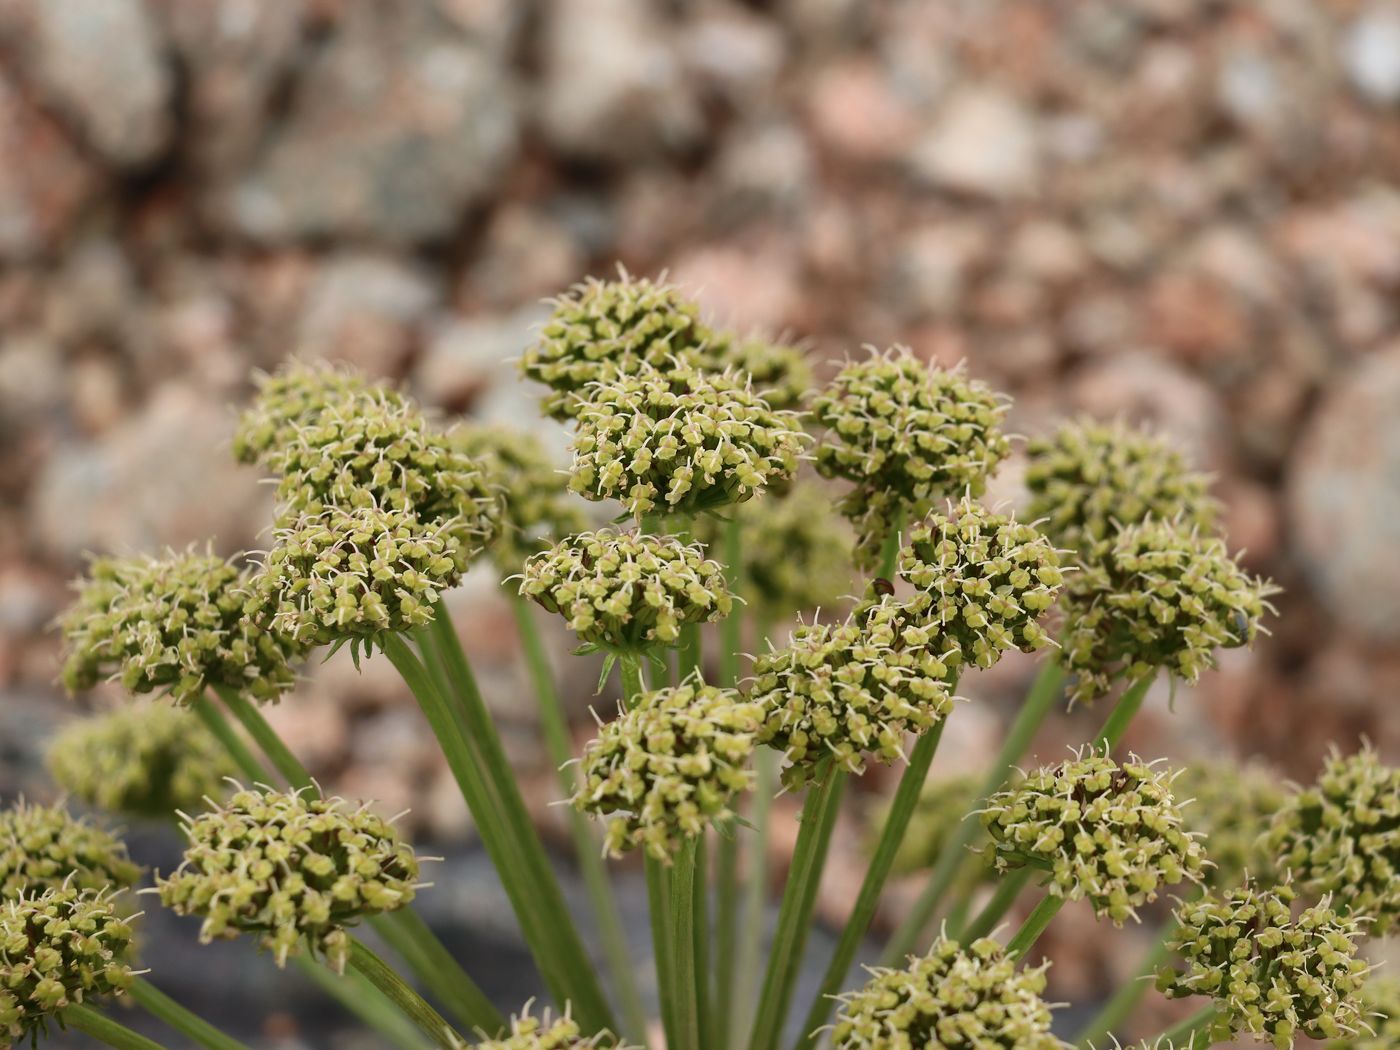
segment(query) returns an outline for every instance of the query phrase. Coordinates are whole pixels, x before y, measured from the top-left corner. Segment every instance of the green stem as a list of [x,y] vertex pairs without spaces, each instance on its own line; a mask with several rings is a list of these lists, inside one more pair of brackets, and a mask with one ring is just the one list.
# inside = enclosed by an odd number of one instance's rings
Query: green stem
[[392,969],[360,941],[351,939],[349,966],[366,978],[413,1021],[434,1044],[444,1050],[459,1050],[466,1042],[437,1011],[400,978]]
[[1156,1037],[1145,1041],[1144,1045],[1155,1046],[1164,1039],[1179,1050],[1204,1050],[1213,1044],[1213,1040],[1207,1035],[1203,1041],[1198,1041],[1196,1037],[1211,1026],[1217,1020],[1218,1008],[1213,1002],[1169,1028]]
[[251,749],[214,704],[207,696],[201,696],[191,707],[206,727],[221,744],[250,786],[260,783],[267,783],[271,777]]
[[59,1016],[63,1025],[76,1029],[118,1050],[166,1050],[162,1045],[81,1004],[72,1004],[65,1008]]
[[671,892],[670,917],[672,932],[670,937],[672,993],[675,997],[676,1042],[667,1042],[668,1050],[701,1050],[702,1044],[700,1018],[702,1010],[699,989],[706,976],[700,968],[697,949],[706,934],[697,927],[697,897],[703,896],[703,882],[697,886],[698,849],[700,841],[699,837],[687,840],[675,858],[671,874]]
[[1011,960],[1019,959],[1027,953],[1063,906],[1065,902],[1063,897],[1046,894],[1033,910],[1006,946],[1006,954]]
[[1145,954],[1137,969],[1134,979],[1124,983],[1075,1037],[1075,1045],[1086,1050],[1093,1043],[1112,1034],[1127,1020],[1152,984],[1150,979],[1171,954],[1170,941],[1179,928],[1174,916],[1164,924],[1152,946]]
[[624,656],[619,658],[618,663],[623,689],[624,705],[629,711],[635,709],[645,691],[645,687],[642,678],[640,659],[634,656]]
[[897,567],[900,544],[900,535],[906,523],[908,509],[901,505],[897,510],[891,524],[890,530],[885,539],[882,547],[879,576],[889,580],[893,580]]
[[[590,898],[613,984],[620,1001],[625,1034],[633,1043],[644,1044],[646,1036],[646,1017],[635,979],[634,969],[619,909],[607,872],[598,838],[585,815],[570,804],[565,809],[578,863]],[[511,592],[511,600],[530,675],[536,692],[543,736],[565,797],[570,799],[576,790],[567,722],[544,647],[529,606],[517,593]]]
[[814,1045],[819,1031],[834,1005],[833,997],[841,991],[856,952],[874,917],[879,900],[921,793],[946,723],[946,717],[936,727],[919,738],[897,788],[878,843],[869,863],[863,883],[817,994],[800,1032],[796,1047],[803,1050]]
[[1013,904],[1030,879],[1032,869],[1020,868],[1005,876],[999,883],[992,897],[984,908],[967,926],[964,930],[958,932],[959,939],[966,943],[990,935]]
[[659,1003],[666,1047],[679,1046],[681,1038],[676,1014],[679,998],[675,988],[673,933],[671,914],[672,898],[669,869],[648,852],[645,857],[645,868],[654,964],[657,978]]
[[297,791],[306,791],[319,794],[309,773],[259,711],[246,697],[234,690],[221,686],[214,686],[216,693],[290,786]]
[[401,1050],[422,1050],[426,1045],[416,1026],[409,1022],[377,988],[356,972],[350,971],[343,975],[337,974],[321,963],[304,954],[293,957],[293,962],[321,991]]
[[750,816],[753,832],[747,851],[748,863],[742,922],[733,985],[740,994],[729,1020],[729,1039],[726,1045],[739,1046],[751,1023],[756,1002],[755,993],[767,898],[767,849],[772,799],[777,787],[778,754],[767,747],[760,748],[756,757],[757,777]]
[[371,925],[390,948],[399,955],[428,990],[444,1003],[463,1024],[491,1036],[503,1033],[507,1027],[507,1020],[457,962],[420,916],[409,907],[372,917]]
[[1121,696],[1114,709],[1093,741],[1091,746],[1095,749],[1112,749],[1120,740],[1128,725],[1141,707],[1147,693],[1155,678],[1155,673],[1149,673],[1130,685]]
[[[955,833],[944,847],[926,885],[909,914],[892,935],[881,961],[883,966],[896,966],[912,951],[923,930],[927,927],[944,896],[957,881],[959,869],[967,858],[967,851],[980,830],[980,822],[970,815],[959,824]],[[1052,656],[1045,661],[1014,722],[993,765],[981,785],[975,810],[983,808],[987,799],[1005,783],[1012,769],[1028,749],[1035,734],[1059,695],[1065,677],[1059,661]]]
[[137,977],[128,990],[133,1000],[147,1012],[207,1050],[249,1050],[244,1044],[230,1037],[165,994],[144,978]]
[[803,807],[799,832],[779,912],[778,922],[760,995],[758,1011],[749,1043],[750,1050],[772,1050],[778,1045],[801,963],[820,880],[846,777],[845,770],[834,767],[828,759],[819,770],[817,782],[809,788]]
[[[738,867],[740,851],[737,826],[719,834],[717,859],[716,916],[714,972],[716,996],[715,1016],[721,1031],[727,1031],[734,1009],[739,911]],[[736,602],[729,615],[720,623],[720,686],[736,688],[740,677],[740,653],[742,648],[743,604]],[[742,527],[738,507],[734,507],[723,528],[724,561],[729,590],[737,596],[744,588],[742,553]]]

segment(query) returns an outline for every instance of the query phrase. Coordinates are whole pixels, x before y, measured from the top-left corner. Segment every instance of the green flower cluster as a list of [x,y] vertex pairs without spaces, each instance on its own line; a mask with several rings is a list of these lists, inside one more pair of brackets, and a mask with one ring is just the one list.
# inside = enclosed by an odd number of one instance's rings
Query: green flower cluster
[[1223,541],[1169,523],[1153,521],[1121,531],[1096,563],[1086,565],[1069,582],[1063,658],[1066,669],[1075,676],[1071,700],[1090,700],[1107,691],[1117,677],[1137,678],[1161,667],[1190,684],[1214,664],[1216,649],[1246,646],[1255,639],[1273,586],[1248,574],[1228,555]]
[[746,501],[775,482],[787,480],[795,473],[805,438],[796,412],[774,410],[750,388],[747,378],[737,373],[713,373],[690,367],[644,368],[593,386],[587,403],[578,409],[570,489],[591,500],[618,499],[637,518],[657,511],[692,515]]
[[[916,802],[894,862],[894,872],[907,874],[932,868],[978,800],[981,777],[970,774],[929,780],[924,786]],[[889,808],[887,803],[874,824],[876,829],[884,828]],[[980,879],[991,867],[984,864],[976,874]]]
[[1328,1050],[1393,1050],[1400,1045],[1400,979],[1392,977],[1371,977],[1361,988],[1361,998],[1367,1030],[1328,1043]]
[[342,799],[313,797],[303,793],[239,790],[224,805],[184,824],[189,843],[182,864],[170,877],[158,881],[160,900],[179,915],[202,915],[201,941],[255,932],[280,965],[300,950],[303,939],[336,970],[343,970],[351,946],[345,927],[368,915],[392,911],[412,901],[419,868],[413,849],[401,841],[391,824],[363,808],[353,809]]
[[105,677],[117,678],[125,689],[137,693],[166,690],[177,703],[193,703],[211,686],[227,687],[260,701],[275,700],[295,682],[290,662],[300,654],[296,646],[281,634],[260,629],[246,620],[243,607],[250,580],[248,572],[213,554],[168,553],[163,557],[100,558],[93,562],[89,578],[79,585],[77,600],[60,620],[68,651],[61,676],[70,692],[90,688]]
[[851,481],[856,488],[842,501],[842,511],[856,523],[859,532],[858,557],[863,567],[873,568],[885,539],[901,516],[922,517],[943,499],[983,495],[987,479],[1011,449],[1000,428],[1008,407],[1004,399],[957,371],[942,370],[919,360],[905,347],[848,365],[813,402],[813,417],[826,429],[816,448],[816,466],[822,474]]
[[591,277],[554,301],[552,315],[520,362],[521,374],[550,388],[541,405],[545,415],[562,421],[572,418],[591,396],[589,386],[633,372],[643,364],[662,369],[685,364],[699,366],[718,336],[700,321],[698,307],[680,297],[674,287],[623,273],[619,280],[604,282]]
[[1263,840],[1274,815],[1285,805],[1286,793],[1276,772],[1254,762],[1207,761],[1185,767],[1172,788],[1176,796],[1191,803],[1183,808],[1186,830],[1201,835],[1211,864],[1206,873],[1206,884],[1213,887],[1236,886],[1247,876],[1272,883],[1280,869],[1276,855]]
[[124,992],[134,979],[127,961],[130,954],[133,931],[104,892],[66,886],[28,894],[0,902],[0,1033],[15,1041],[47,1034],[48,1022],[69,1005]]
[[1388,934],[1400,920],[1400,769],[1385,765],[1369,746],[1351,756],[1331,755],[1315,784],[1294,794],[1278,811],[1268,833],[1267,846],[1280,868],[1290,872],[1301,890],[1313,896],[1327,895],[1337,907],[1368,918],[1375,933]]
[[648,692],[632,708],[604,726],[584,752],[574,804],[579,810],[608,818],[606,848],[615,855],[639,845],[658,860],[668,860],[686,840],[702,834],[707,826],[730,818],[729,799],[752,784],[753,774],[748,767],[761,717],[757,704],[742,701],[735,691],[706,686],[692,680],[680,686]]
[[717,348],[718,371],[731,370],[743,373],[752,380],[752,386],[774,410],[799,410],[812,392],[815,381],[813,372],[806,353],[798,347],[773,342],[760,338],[727,338],[720,335]]
[[997,942],[984,937],[965,947],[955,941],[940,937],[926,956],[912,958],[905,970],[872,969],[872,978],[861,990],[839,997],[840,1006],[830,1039],[835,1050],[915,1050],[936,1047],[952,1050],[1062,1050],[1066,1046],[1051,1033],[1051,1008],[1042,997],[1046,985],[1045,966],[1018,971]]
[[1160,888],[1186,880],[1201,881],[1205,855],[1200,843],[1187,832],[1172,793],[1172,775],[1133,758],[1121,765],[1105,754],[1091,753],[1030,773],[1020,785],[992,795],[982,819],[992,838],[995,862],[999,870],[1028,865],[1048,871],[1047,893],[1070,900],[1088,899],[1097,914],[1119,925],[1136,914],[1136,908],[1157,898]]
[[557,468],[536,434],[500,426],[474,425],[454,428],[448,435],[454,447],[483,470],[493,488],[499,493],[502,506],[502,528],[490,551],[498,567],[505,572],[517,572],[526,558],[564,536],[583,530],[588,522],[569,496],[567,473]]
[[932,621],[944,645],[954,646],[964,662],[983,669],[993,666],[1006,650],[1036,651],[1050,644],[1050,638],[1037,619],[1053,605],[1063,579],[1058,552],[1037,529],[965,499],[949,514],[933,514],[910,530],[898,561],[898,575],[919,591],[909,609],[912,615]]
[[475,1050],[628,1050],[607,1032],[585,1039],[579,1025],[567,1014],[551,1021],[548,1011],[540,1018],[530,1016],[528,1004],[525,1011],[519,1017],[512,1017],[510,1034],[500,1039],[488,1040],[476,1044]]
[[535,555],[526,561],[519,593],[563,617],[584,642],[613,651],[633,653],[658,645],[671,645],[679,641],[681,625],[723,619],[733,606],[721,564],[705,559],[701,549],[669,536],[658,536],[606,529],[571,536]]
[[62,805],[44,807],[21,802],[0,812],[0,898],[9,899],[67,885],[76,890],[100,890],[132,887],[140,880],[142,868],[132,862],[122,841],[108,831],[71,815]]
[[1081,563],[1095,562],[1119,530],[1151,520],[1172,521],[1209,532],[1214,526],[1218,508],[1209,493],[1210,476],[1190,471],[1182,454],[1162,439],[1122,423],[1105,424],[1084,420],[1064,425],[1050,437],[1029,439],[1025,482],[1032,495],[1028,518],[1042,521],[1042,528],[1057,544],[1076,552]]
[[223,747],[193,714],[165,703],[128,706],[94,717],[73,722],[52,740],[46,758],[51,775],[63,790],[87,804],[114,813],[147,818],[169,818],[176,810],[197,808],[205,798],[216,798],[224,793],[224,779],[236,772]]
[[928,732],[952,711],[949,662],[935,651],[930,630],[907,622],[898,603],[884,598],[838,625],[815,624],[797,628],[789,646],[757,657],[749,697],[761,707],[763,721],[758,741],[783,751],[790,762],[783,772],[784,783],[796,788],[815,779],[827,760],[854,773],[862,772],[867,752],[887,763],[903,758],[904,734]]
[[1355,1034],[1364,1024],[1360,994],[1368,967],[1357,955],[1358,921],[1339,914],[1325,903],[1304,909],[1295,919],[1290,906],[1295,894],[1285,885],[1267,891],[1245,885],[1227,893],[1214,892],[1178,908],[1176,931],[1169,945],[1184,961],[1184,970],[1165,967],[1157,974],[1157,988],[1171,998],[1204,995],[1214,998],[1219,1013],[1209,1036],[1216,1042],[1228,1041],[1244,1030],[1282,1050],[1292,1047],[1297,1037],[1336,1039]]

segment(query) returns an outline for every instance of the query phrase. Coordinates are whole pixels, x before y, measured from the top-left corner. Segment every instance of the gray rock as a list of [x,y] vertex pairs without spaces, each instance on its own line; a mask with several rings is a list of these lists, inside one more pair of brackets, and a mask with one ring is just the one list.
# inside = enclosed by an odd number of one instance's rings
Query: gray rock
[[1349,78],[1356,89],[1369,100],[1381,104],[1394,104],[1400,101],[1400,7],[1393,3],[1377,3],[1367,8],[1348,29],[1342,42],[1342,58]]
[[60,244],[96,188],[98,179],[59,126],[26,98],[18,85],[0,72],[0,156],[23,159],[23,163],[0,163],[0,259],[23,259]]
[[299,327],[297,353],[308,358],[326,357],[349,362],[372,375],[395,378],[419,338],[419,327],[440,297],[440,289],[429,273],[409,261],[386,255],[357,253],[335,257],[319,270],[310,289]]
[[[425,403],[451,409],[473,407],[478,415],[489,415],[492,422],[513,423],[534,418],[538,408],[524,401],[531,392],[516,371],[515,361],[535,337],[536,330],[549,316],[549,307],[541,305],[500,316],[465,319],[445,317],[434,326],[412,377],[412,387]],[[485,414],[479,396],[492,398],[511,397],[511,401]]]
[[915,177],[936,187],[991,198],[1018,197],[1035,191],[1040,173],[1040,146],[1034,118],[1016,98],[996,88],[981,86],[959,88],[948,100],[926,134],[914,146],[909,160]]

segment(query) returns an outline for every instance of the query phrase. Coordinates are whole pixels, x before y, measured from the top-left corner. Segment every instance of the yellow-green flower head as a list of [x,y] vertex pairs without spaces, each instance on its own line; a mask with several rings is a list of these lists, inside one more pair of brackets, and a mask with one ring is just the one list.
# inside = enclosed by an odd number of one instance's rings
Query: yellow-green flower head
[[571,419],[591,394],[590,385],[611,380],[646,365],[661,369],[683,364],[701,365],[706,349],[717,337],[700,319],[697,306],[680,296],[674,287],[644,278],[634,278],[623,272],[617,281],[585,280],[554,301],[553,312],[536,341],[521,357],[521,374],[545,385],[550,391],[541,402],[544,414],[560,420]]
[[500,496],[503,510],[501,530],[491,549],[493,559],[504,572],[517,572],[527,556],[547,547],[564,536],[583,530],[588,521],[569,494],[567,473],[557,467],[538,437],[533,433],[500,426],[466,425],[454,428],[449,434],[454,447],[478,464]]
[[1229,1041],[1242,1030],[1285,1050],[1301,1036],[1317,1039],[1339,1039],[1362,1031],[1365,1021],[1361,993],[1368,966],[1356,955],[1361,929],[1355,919],[1337,913],[1325,902],[1292,915],[1293,893],[1286,885],[1268,891],[1247,885],[1225,892],[1216,891],[1178,907],[1176,931],[1168,944],[1181,958],[1184,968],[1163,967],[1158,973],[1156,986],[1170,998],[1212,996],[1218,1009],[1217,1021],[1208,1034],[1213,1042]]
[[[894,871],[905,874],[929,869],[934,866],[963,821],[974,808],[979,797],[980,776],[967,774],[953,777],[931,778],[923,787],[910,817],[906,832],[895,858]],[[886,803],[879,818],[872,823],[877,828],[883,828],[890,807]],[[990,868],[990,864],[981,866],[979,878]]]
[[532,1017],[528,1003],[521,1015],[512,1017],[510,1034],[500,1039],[488,1040],[476,1044],[475,1050],[628,1050],[608,1032],[585,1038],[579,1025],[567,1012],[561,1017],[552,1020],[547,1009],[541,1017]]
[[224,793],[224,780],[236,771],[222,746],[192,713],[166,703],[131,705],[71,723],[54,738],[47,752],[47,765],[55,781],[65,792],[89,805],[110,812],[143,818],[169,818],[176,810],[197,808],[205,797],[217,798]]
[[265,625],[307,647],[345,640],[369,641],[386,632],[407,632],[430,623],[437,598],[460,580],[464,557],[455,531],[443,524],[426,524],[410,513],[361,508],[328,507],[316,514],[307,514],[275,530],[276,544],[265,558],[262,571],[252,580],[245,608],[250,621]]
[[1090,700],[1107,691],[1117,678],[1135,679],[1160,668],[1192,685],[1215,663],[1216,649],[1251,645],[1258,632],[1274,586],[1245,572],[1229,555],[1222,540],[1172,523],[1153,521],[1121,531],[1098,563],[1087,565],[1069,579],[1063,661],[1074,678],[1072,700]]
[[178,914],[202,916],[201,942],[255,933],[280,966],[306,946],[337,970],[343,970],[351,942],[346,927],[368,916],[396,910],[413,900],[419,869],[418,859],[389,822],[341,799],[265,790],[239,790],[222,806],[183,823],[189,844],[179,869],[158,883],[161,902]]
[[1051,1033],[1051,1008],[1043,999],[1046,965],[1018,970],[997,942],[985,937],[965,946],[941,936],[926,956],[912,957],[906,969],[871,969],[872,979],[859,991],[843,995],[830,1039],[835,1050],[910,1050],[937,1047],[949,1050],[1061,1050],[1066,1046]]
[[1178,798],[1191,802],[1183,808],[1186,830],[1203,835],[1203,844],[1211,864],[1206,873],[1206,884],[1213,887],[1236,886],[1247,875],[1257,882],[1262,878],[1272,881],[1281,869],[1276,853],[1263,841],[1273,816],[1284,807],[1287,796],[1278,773],[1256,762],[1241,764],[1229,760],[1194,763],[1182,770],[1172,789]]
[[519,593],[563,617],[584,642],[617,652],[638,652],[652,647],[675,645],[683,625],[719,620],[730,614],[733,602],[721,565],[705,558],[699,545],[687,545],[674,537],[605,530],[576,534],[531,557],[525,564]]
[[933,648],[929,630],[906,621],[898,605],[887,599],[836,625],[816,624],[797,628],[788,646],[757,657],[749,697],[761,707],[763,722],[758,742],[784,751],[789,762],[782,775],[785,783],[796,788],[815,779],[827,759],[854,773],[862,772],[867,753],[887,764],[902,758],[905,733],[923,734],[952,712],[949,663]]
[[72,815],[61,805],[46,807],[20,802],[0,812],[0,898],[7,899],[66,885],[78,890],[128,888],[140,881],[141,868],[131,861],[123,842],[105,829]]
[[702,834],[706,827],[732,817],[729,802],[735,794],[751,787],[753,772],[748,768],[762,714],[756,704],[742,700],[736,691],[706,686],[692,678],[678,687],[646,692],[633,708],[601,727],[598,737],[588,744],[581,761],[579,785],[572,801],[579,810],[607,818],[606,848],[615,855],[639,846],[657,859],[667,861],[686,841]]
[[313,422],[297,428],[288,441],[267,453],[267,466],[281,475],[279,524],[286,524],[305,514],[315,514],[329,506],[412,514],[424,523],[446,527],[456,540],[462,566],[493,542],[501,528],[501,500],[481,466],[446,435],[435,431],[415,406],[385,398],[373,399],[357,398],[326,405]]
[[1369,746],[1351,756],[1331,755],[1316,783],[1294,794],[1278,811],[1268,834],[1267,848],[1280,868],[1291,873],[1299,889],[1312,896],[1330,895],[1334,906],[1369,918],[1373,933],[1388,934],[1400,921],[1400,769],[1385,765]]
[[817,468],[826,476],[846,479],[856,486],[842,502],[842,511],[856,523],[860,535],[859,552],[863,567],[873,567],[885,538],[902,512],[911,519],[925,514],[947,499],[983,495],[988,478],[1010,451],[1009,441],[1000,429],[1008,407],[1006,399],[956,370],[943,370],[916,358],[905,347],[847,365],[813,403],[813,416],[825,429],[816,449]]
[[105,891],[83,890],[68,886],[35,891],[0,902],[0,1033],[17,1042],[47,1034],[49,1022],[69,1006],[124,992],[135,980],[128,962],[134,931]]
[[745,502],[775,482],[789,480],[796,471],[805,438],[796,412],[774,410],[748,386],[747,378],[735,373],[714,373],[680,366],[663,369],[645,368],[593,386],[587,403],[578,411],[570,489],[591,500],[617,499],[637,518],[653,512],[695,514]]
[[1058,544],[1077,553],[1079,562],[1091,562],[1121,528],[1139,525],[1149,520],[1174,521],[1209,532],[1215,525],[1218,507],[1209,494],[1210,476],[1191,471],[1181,452],[1159,437],[1119,422],[1108,424],[1084,420],[1066,424],[1048,438],[1032,438],[1027,445],[1028,460],[1025,482],[1032,495],[1028,517],[1042,520],[1042,528]]
[[898,559],[898,575],[919,591],[910,613],[932,620],[945,643],[954,645],[966,663],[983,669],[993,666],[1007,650],[1035,651],[1050,644],[1050,637],[1037,621],[1053,605],[1063,580],[1058,551],[1036,528],[965,499],[947,514],[934,514],[910,529]]
[[1362,985],[1361,996],[1365,1023],[1371,1031],[1361,1031],[1352,1036],[1328,1042],[1328,1050],[1393,1050],[1400,1045],[1400,978],[1372,976]]
[[371,405],[384,402],[397,403],[402,401],[401,395],[386,386],[373,384],[361,375],[326,362],[309,363],[291,360],[274,373],[257,377],[258,392],[252,404],[239,418],[233,438],[233,451],[237,461],[250,464],[265,462],[265,457],[288,444],[300,428],[313,424],[326,408],[358,401]]
[[1162,887],[1201,879],[1206,855],[1199,841],[1188,833],[1172,792],[1172,774],[1132,757],[1122,765],[1103,754],[1091,753],[1031,772],[1019,786],[992,795],[982,818],[994,842],[991,847],[999,871],[1029,865],[1048,871],[1047,893],[1069,900],[1088,899],[1097,914],[1121,926],[1141,906],[1156,899]]
[[290,664],[301,652],[287,637],[255,627],[243,615],[244,595],[249,584],[249,570],[211,554],[168,552],[161,557],[97,558],[92,564],[89,578],[79,583],[77,600],[60,621],[67,648],[62,678],[70,692],[90,688],[105,678],[112,678],[133,694],[166,690],[177,703],[194,703],[210,685],[233,689],[257,701],[276,700],[296,680]]
[[749,376],[752,386],[774,410],[800,410],[813,392],[815,378],[807,353],[798,347],[774,342],[761,338],[721,337],[716,352],[718,370],[733,370]]

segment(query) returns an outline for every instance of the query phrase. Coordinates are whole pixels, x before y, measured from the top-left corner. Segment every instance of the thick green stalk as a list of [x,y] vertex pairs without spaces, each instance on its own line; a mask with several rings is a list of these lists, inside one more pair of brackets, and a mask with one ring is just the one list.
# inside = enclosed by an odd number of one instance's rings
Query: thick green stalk
[[1027,953],[1063,906],[1066,901],[1063,897],[1046,894],[1006,945],[1006,955],[1012,959],[1019,959]]
[[897,510],[891,524],[890,530],[882,546],[879,576],[892,581],[897,567],[900,544],[900,535],[906,523],[907,515],[907,509],[901,505]]
[[739,1046],[751,1023],[756,1001],[756,986],[767,896],[767,849],[772,799],[777,787],[778,753],[763,746],[756,755],[757,777],[750,816],[753,832],[747,852],[748,861],[742,923],[733,984],[738,993],[729,1019],[728,1046]]
[[227,1035],[162,992],[147,980],[137,977],[128,990],[131,998],[147,1012],[207,1050],[249,1050],[244,1044]]
[[223,686],[215,686],[215,692],[293,790],[320,794],[308,772],[256,707],[245,697],[236,691]]
[[206,727],[221,744],[250,786],[268,782],[270,776],[249,746],[225,718],[222,713],[207,696],[201,696],[191,707]]
[[1170,941],[1179,928],[1174,916],[1164,924],[1151,947],[1145,954],[1137,969],[1134,978],[1122,984],[1115,993],[1079,1032],[1075,1038],[1075,1045],[1086,1050],[1092,1044],[1113,1034],[1130,1016],[1152,984],[1150,979],[1171,954]]
[[343,975],[335,973],[323,964],[305,955],[298,955],[291,960],[319,989],[400,1050],[424,1050],[427,1044],[415,1025],[405,1018],[377,988],[356,972],[348,971]]
[[857,950],[873,919],[885,884],[903,840],[946,724],[946,718],[917,741],[896,791],[878,843],[869,863],[861,888],[812,1006],[807,1015],[796,1044],[797,1050],[805,1050],[816,1043],[816,1034],[825,1022],[834,1004],[832,997],[840,992]]
[[351,939],[349,966],[366,978],[413,1021],[434,1044],[444,1050],[458,1050],[467,1043],[438,1012],[401,979],[392,969],[360,941]]
[[667,1050],[702,1050],[700,986],[708,978],[700,968],[697,948],[705,936],[696,923],[698,908],[696,898],[704,894],[703,877],[698,872],[698,844],[700,839],[688,839],[675,858],[671,874],[672,897],[670,907],[672,963],[672,993],[675,997],[675,1042],[668,1041]]
[[672,897],[669,868],[648,853],[644,860],[653,948],[653,958],[657,979],[660,1012],[667,1047],[678,1046],[681,1040],[676,1013],[679,997],[675,989],[673,936],[674,924],[671,917]]
[[[715,980],[715,1014],[718,1031],[727,1031],[734,1008],[739,910],[738,869],[740,852],[737,826],[718,835],[714,974]],[[720,623],[720,685],[727,688],[736,688],[740,677],[743,604],[736,601],[729,616]],[[742,555],[742,529],[738,507],[734,507],[723,527],[724,561],[728,585],[732,594],[740,595],[744,587]]]
[[968,942],[990,935],[1013,904],[1030,879],[1031,868],[1019,868],[1001,879],[994,894],[980,913],[962,931],[952,931],[961,941]]
[[624,704],[628,711],[635,709],[645,691],[645,686],[642,677],[640,658],[635,656],[624,656],[618,659],[619,670],[622,683]]
[[[970,815],[964,819],[943,849],[927,883],[909,914],[893,934],[881,960],[881,966],[895,966],[914,949],[919,936],[928,925],[946,893],[956,883],[960,867],[967,858],[967,850],[980,830],[980,823]],[[980,787],[976,810],[985,806],[987,799],[1005,783],[1011,771],[1029,747],[1036,732],[1060,694],[1064,673],[1057,659],[1051,656],[1044,663],[1005,739],[999,754]]]
[[1145,1041],[1143,1045],[1154,1046],[1165,1040],[1169,1045],[1181,1050],[1206,1050],[1213,1042],[1208,1035],[1198,1039],[1217,1019],[1218,1008],[1213,1002],[1179,1022],[1156,1037]]
[[85,1005],[73,1004],[61,1011],[60,1018],[62,1024],[82,1032],[118,1050],[166,1050],[162,1045],[116,1022]]
[[464,1025],[493,1036],[506,1031],[507,1020],[463,969],[418,913],[408,906],[371,918],[371,925],[384,941],[397,953],[430,992],[439,998]]
[[[620,1000],[624,1033],[630,1041],[641,1045],[646,1040],[646,1017],[635,979],[634,968],[615,895],[609,880],[599,840],[586,816],[570,804],[566,810],[577,859],[590,898],[613,985]],[[510,596],[529,671],[536,693],[543,736],[565,797],[572,797],[575,791],[575,778],[571,761],[573,757],[566,720],[546,654],[529,605],[513,591]]]
[[1092,742],[1092,748],[1099,749],[1106,747],[1111,750],[1119,741],[1131,721],[1141,707],[1147,693],[1155,678],[1155,673],[1149,673],[1133,683],[1125,690],[1108,718]]
[[815,784],[809,787],[803,807],[800,826],[759,1001],[758,1011],[749,1042],[749,1050],[771,1050],[778,1046],[802,959],[818,888],[846,777],[846,771],[835,767],[827,760]]

